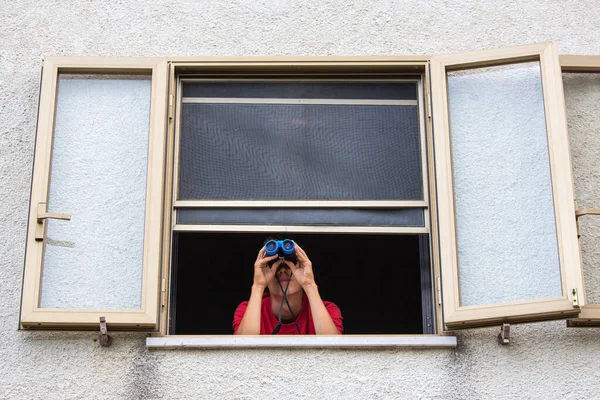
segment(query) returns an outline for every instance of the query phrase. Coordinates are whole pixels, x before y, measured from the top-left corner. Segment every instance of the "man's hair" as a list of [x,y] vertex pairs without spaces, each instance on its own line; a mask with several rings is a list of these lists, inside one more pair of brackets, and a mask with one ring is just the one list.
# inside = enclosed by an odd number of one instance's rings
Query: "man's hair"
[[282,240],[285,238],[283,235],[278,234],[275,234],[267,236],[263,242],[263,247],[268,241],[273,240],[277,241]]

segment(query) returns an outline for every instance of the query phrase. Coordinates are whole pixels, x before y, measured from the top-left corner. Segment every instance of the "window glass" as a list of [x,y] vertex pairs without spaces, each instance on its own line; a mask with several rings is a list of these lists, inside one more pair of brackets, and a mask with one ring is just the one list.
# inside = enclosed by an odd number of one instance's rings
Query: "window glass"
[[557,297],[562,295],[559,261],[543,97],[539,61],[498,67],[477,68],[448,73],[448,93],[458,255],[461,306],[470,306]]
[[60,75],[59,80],[50,182],[48,212],[73,214],[70,221],[47,220],[40,307],[45,308],[71,308],[140,309],[141,296],[147,161],[151,88],[151,76],[92,76]]
[[[398,99],[389,99],[390,93],[381,89],[380,83],[372,89],[384,99],[373,99],[366,83],[356,88],[345,88],[346,92],[318,86],[298,91],[298,98],[290,99],[288,90],[285,98],[241,98],[183,97],[180,142],[178,200],[207,199],[218,200],[423,200],[422,166],[419,131],[419,117],[416,97],[407,101],[404,85],[398,88]],[[237,93],[236,83],[224,83],[223,96],[232,91]],[[324,100],[312,98],[320,90],[329,98]],[[412,92],[416,92],[416,83],[405,83]],[[269,96],[275,96],[275,90],[270,88]],[[195,88],[194,95],[199,96],[199,89]]]

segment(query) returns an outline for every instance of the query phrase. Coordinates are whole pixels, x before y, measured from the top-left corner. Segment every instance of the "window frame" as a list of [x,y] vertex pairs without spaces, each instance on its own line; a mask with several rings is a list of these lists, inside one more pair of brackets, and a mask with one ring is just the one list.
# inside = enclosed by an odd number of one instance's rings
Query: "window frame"
[[[448,240],[447,232],[439,232],[438,212],[448,205],[438,194],[436,171],[437,161],[433,143],[432,95],[440,91],[439,78],[432,79],[431,72],[439,60],[454,55],[434,57],[424,56],[375,57],[171,57],[159,58],[73,57],[49,57],[45,58],[40,93],[38,122],[29,215],[20,321],[21,328],[50,329],[94,329],[98,327],[98,315],[106,316],[110,329],[131,329],[154,330],[154,336],[167,337],[170,259],[174,202],[173,179],[176,119],[174,113],[177,108],[175,94],[178,73],[201,72],[209,75],[232,74],[247,74],[258,70],[268,73],[298,73],[347,74],[392,73],[399,69],[416,72],[423,69],[423,114],[425,121],[426,154],[427,160],[423,176],[428,182],[429,238],[432,251],[430,262],[433,273],[432,289],[435,294],[436,332],[440,334],[447,329],[478,326],[483,324],[444,324],[442,301],[447,309],[446,292],[442,300],[442,277],[446,288],[458,283],[455,277],[441,276],[440,246]],[[38,203],[47,198],[48,178],[47,164],[51,153],[52,134],[58,72],[87,73],[107,73],[130,72],[153,70],[152,94],[151,129],[166,130],[162,152],[155,146],[150,154],[155,159],[162,159],[163,165],[154,161],[152,169],[153,178],[147,182],[160,182],[161,194],[153,200],[162,214],[154,220],[158,239],[152,239],[159,254],[155,261],[157,274],[149,273],[145,268],[142,289],[148,295],[143,314],[110,310],[100,313],[96,310],[81,313],[62,310],[48,311],[38,309],[41,272],[41,253],[34,238]],[[600,72],[600,56],[560,56],[560,65],[564,72]],[[478,56],[466,61],[477,65],[479,56],[490,55],[506,60],[531,59],[531,52],[542,55],[539,45],[526,45],[518,51],[503,49],[477,51]],[[600,321],[600,305],[584,305],[578,317],[568,322],[581,325],[590,318]],[[498,324],[507,319],[499,315],[497,307],[494,311],[498,317],[486,320],[485,325]],[[554,99],[553,109],[564,109],[564,97]],[[527,322],[533,319],[525,316],[510,318],[510,322]],[[544,312],[543,307],[534,304],[524,308],[530,311]],[[585,292],[579,289],[580,304],[584,304]],[[557,55],[555,43],[547,54]],[[575,219],[567,213],[563,213],[564,220]],[[562,95],[562,79],[553,84],[559,86]],[[552,73],[556,75],[558,67],[554,66]],[[574,301],[568,294],[564,300]],[[45,170],[47,178],[40,180]],[[145,236],[145,250],[149,239]],[[163,108],[166,113],[156,113]],[[146,235],[150,227],[145,226]],[[153,193],[158,193],[155,186]],[[566,318],[563,313],[559,318]]]
[[[561,73],[600,73],[600,56],[570,55],[560,55]],[[579,315],[574,318],[567,320],[567,326],[572,327],[595,327],[600,326],[600,304],[588,304],[586,298],[586,293],[583,289],[581,295],[583,302]],[[579,232],[579,222],[577,218],[577,228]]]
[[[326,233],[369,233],[428,234],[433,247],[434,235],[430,228],[434,218],[430,215],[433,180],[430,174],[431,134],[429,123],[428,75],[427,66],[428,56],[402,57],[281,57],[204,58],[188,57],[170,63],[170,118],[175,121],[170,127],[169,154],[167,192],[171,193],[165,209],[165,226],[170,226],[173,231],[220,232],[267,232],[278,231]],[[181,107],[181,76],[191,73],[214,78],[215,76],[232,78],[238,75],[296,75],[307,73],[331,75],[334,80],[344,79],[338,75],[349,75],[400,74],[421,75],[418,96],[424,200],[420,201],[262,201],[201,201],[177,200],[177,176],[179,124]],[[311,207],[358,207],[370,208],[401,207],[414,207],[423,208],[425,215],[425,227],[376,227],[328,226],[216,225],[176,225],[176,208],[195,207]],[[163,242],[163,293],[170,292],[172,236]],[[180,337],[180,335],[169,335],[171,294],[164,309],[160,335],[166,337]],[[432,295],[436,296],[439,291],[435,284],[434,276],[440,275],[434,271],[435,262],[432,250],[430,261],[432,272]],[[433,315],[439,314],[439,302],[433,302]],[[439,324],[434,324],[435,332],[439,332]]]
[[[71,57],[47,57],[43,61],[37,128],[31,191],[20,316],[20,329],[98,329],[102,315],[112,330],[158,330],[159,315],[158,296],[162,226],[164,157],[165,147],[167,62],[166,58]],[[55,119],[55,113],[58,91],[58,78],[60,73],[77,74],[120,74],[139,73],[151,75],[151,98],[148,146],[143,256],[142,269],[141,303],[140,310],[102,309],[70,309],[39,308],[45,240],[37,240],[36,236],[45,237],[46,222],[38,223],[38,212],[45,212],[37,204],[47,204],[48,200]]]
[[[455,329],[495,325],[508,322],[530,322],[552,319],[564,319],[577,315],[583,299],[572,294],[574,288],[577,294],[583,293],[583,277],[576,233],[573,185],[562,80],[556,42],[545,43],[431,57],[432,98],[434,117],[434,138],[436,173],[438,192],[438,218],[440,237],[440,260],[442,271],[442,289],[445,329]],[[554,298],[466,307],[460,306],[460,294],[452,170],[447,84],[447,70],[459,70],[516,63],[526,61],[539,61],[541,72],[555,219],[561,276],[562,296]]]

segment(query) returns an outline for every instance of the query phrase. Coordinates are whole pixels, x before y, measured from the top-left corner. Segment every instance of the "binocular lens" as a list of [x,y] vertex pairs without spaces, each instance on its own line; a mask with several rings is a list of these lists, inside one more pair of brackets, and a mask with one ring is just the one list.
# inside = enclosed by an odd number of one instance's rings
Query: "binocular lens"
[[264,247],[266,251],[269,256],[274,255],[277,253],[278,249],[278,245],[276,241],[275,240],[271,240],[267,242]]
[[283,241],[282,246],[283,251],[287,254],[291,254],[295,249],[295,245],[294,242],[288,239]]
[[268,256],[272,256],[278,253],[281,257],[286,256],[291,256],[295,251],[295,243],[289,239],[288,239],[278,241],[274,240],[270,240],[264,244],[264,248]]

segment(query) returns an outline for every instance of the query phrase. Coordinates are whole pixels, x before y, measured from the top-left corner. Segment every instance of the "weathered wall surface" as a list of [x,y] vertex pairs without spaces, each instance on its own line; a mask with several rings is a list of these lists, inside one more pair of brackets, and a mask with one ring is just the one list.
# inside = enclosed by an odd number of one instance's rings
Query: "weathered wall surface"
[[[511,346],[500,347],[494,340],[498,328],[473,330],[458,333],[459,347],[455,350],[281,350],[147,351],[143,334],[116,334],[112,348],[100,348],[91,333],[17,332],[17,327],[41,59],[50,55],[150,56],[183,55],[386,55],[444,53],[554,40],[558,41],[561,53],[600,54],[600,8],[595,0],[549,1],[384,1],[202,1],[87,1],[83,2],[18,0],[0,2],[0,300],[0,365],[0,398],[278,398],[284,397],[341,398],[595,398],[600,388],[600,329],[566,329],[564,321],[514,326]],[[600,142],[598,129],[599,101],[568,100],[583,85],[575,80],[567,91],[577,195],[585,207],[600,207],[600,173],[596,173]],[[600,261],[600,222],[589,216],[583,223],[583,252],[586,274],[592,276]],[[590,93],[599,98],[598,84]]]

